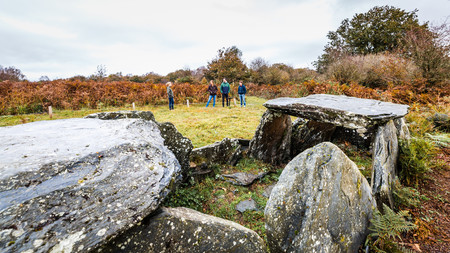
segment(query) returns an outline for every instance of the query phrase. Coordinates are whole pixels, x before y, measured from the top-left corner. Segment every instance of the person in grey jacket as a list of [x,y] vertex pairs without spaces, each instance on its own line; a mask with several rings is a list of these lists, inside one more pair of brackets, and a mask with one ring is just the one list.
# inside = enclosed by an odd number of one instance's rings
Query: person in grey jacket
[[169,102],[169,110],[173,110],[174,108],[174,96],[173,92],[171,88],[172,84],[172,82],[168,82],[166,83],[167,87],[167,91]]

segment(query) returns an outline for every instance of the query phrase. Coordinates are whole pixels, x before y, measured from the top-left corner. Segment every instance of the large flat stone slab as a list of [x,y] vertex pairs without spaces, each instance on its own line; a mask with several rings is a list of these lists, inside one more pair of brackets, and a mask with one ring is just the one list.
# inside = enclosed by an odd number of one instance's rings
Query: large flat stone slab
[[156,122],[139,119],[102,120],[98,119],[69,119],[67,120],[42,121],[11,127],[0,128],[0,217],[0,252],[88,252],[136,224],[157,208],[181,173],[180,165],[173,153],[165,145]]
[[162,208],[155,213],[155,216],[146,218],[143,222],[116,238],[106,245],[93,252],[109,253],[110,252],[137,253],[141,252],[156,253],[229,253],[233,252],[238,253],[263,253],[267,252],[263,239],[255,232],[234,222],[205,214],[199,212],[185,207],[180,207],[176,208]]
[[350,97],[339,95],[316,94],[300,98],[279,98],[267,101],[264,106],[270,110],[307,119],[311,119],[316,121],[328,123],[352,129],[365,129],[371,126],[385,123],[392,119],[400,118],[404,116],[408,113],[408,105],[397,104],[375,100]]

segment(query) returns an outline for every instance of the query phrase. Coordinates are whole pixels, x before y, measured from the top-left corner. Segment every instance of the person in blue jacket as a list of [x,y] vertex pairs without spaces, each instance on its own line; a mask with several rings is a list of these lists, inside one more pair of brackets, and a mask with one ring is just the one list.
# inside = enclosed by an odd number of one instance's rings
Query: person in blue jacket
[[239,97],[241,104],[241,108],[242,106],[246,107],[245,95],[247,91],[245,86],[241,80],[239,83],[238,91]]
[[224,78],[223,77],[223,81],[220,87],[220,90],[222,94],[222,103],[224,108],[225,106],[224,100],[226,99],[226,105],[229,106],[230,106],[230,103],[228,95],[229,95],[230,90],[230,86],[226,79]]

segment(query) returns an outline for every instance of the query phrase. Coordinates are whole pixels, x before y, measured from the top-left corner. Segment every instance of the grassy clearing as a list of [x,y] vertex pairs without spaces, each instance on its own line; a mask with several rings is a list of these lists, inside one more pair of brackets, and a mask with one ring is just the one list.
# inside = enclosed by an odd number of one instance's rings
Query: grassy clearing
[[[200,147],[221,140],[226,137],[251,139],[265,109],[262,104],[267,100],[255,97],[247,97],[247,107],[243,108],[234,105],[224,108],[219,102],[213,109],[212,104],[207,108],[202,104],[192,104],[188,108],[186,104],[175,104],[175,110],[170,111],[166,105],[162,106],[152,106],[136,107],[136,110],[148,111],[152,111],[157,121],[162,122],[168,121],[173,123],[181,133],[192,141],[195,147]],[[54,110],[52,120],[58,119],[77,118],[83,117],[92,113],[108,111],[131,110],[131,106],[122,107],[94,109],[70,110]],[[28,115],[0,116],[0,127],[9,126],[43,120],[50,120],[49,114],[26,114]]]
[[[243,158],[236,166],[224,165],[216,165],[214,169],[216,176],[210,175],[203,180],[199,182],[186,185],[175,190],[166,200],[163,205],[169,207],[188,207],[207,214],[236,222],[248,228],[253,230],[266,240],[264,209],[268,200],[263,194],[267,187],[277,182],[278,178],[282,171],[282,168],[274,168],[270,165],[248,158]],[[271,172],[263,178],[255,181],[252,185],[246,187],[233,185],[232,183],[219,179],[218,174],[230,174],[238,171],[256,174],[265,171]],[[257,203],[257,210],[248,211],[241,213],[236,210],[236,205],[242,201],[252,199]]]

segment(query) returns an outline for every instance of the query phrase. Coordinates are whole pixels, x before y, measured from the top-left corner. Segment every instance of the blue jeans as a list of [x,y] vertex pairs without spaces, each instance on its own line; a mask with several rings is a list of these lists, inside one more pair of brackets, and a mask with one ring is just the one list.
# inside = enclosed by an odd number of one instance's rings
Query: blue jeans
[[213,107],[215,107],[216,97],[218,95],[210,95],[208,101],[206,105],[207,108],[209,104],[212,98],[213,98]]
[[174,108],[174,98],[173,97],[169,97],[169,110],[173,110]]
[[241,103],[241,108],[243,104],[245,107],[246,105],[245,98],[245,94],[239,94],[239,98]]

